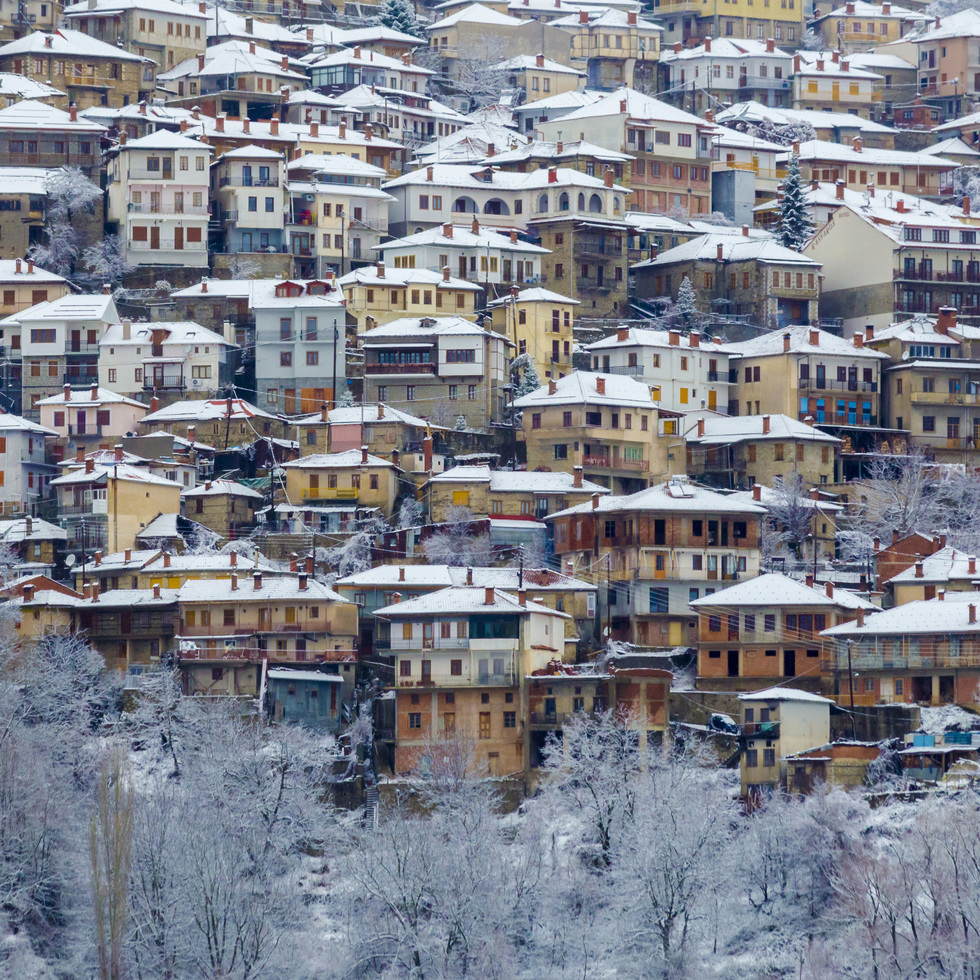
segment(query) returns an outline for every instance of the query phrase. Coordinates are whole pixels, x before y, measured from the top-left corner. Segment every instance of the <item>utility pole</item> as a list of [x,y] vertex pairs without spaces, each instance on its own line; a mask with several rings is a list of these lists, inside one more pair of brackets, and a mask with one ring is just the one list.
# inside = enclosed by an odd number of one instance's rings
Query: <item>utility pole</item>
[[611,603],[612,599],[611,590],[611,566],[610,555],[607,553],[605,557],[605,561],[607,576],[607,596],[606,625],[607,643],[611,638]]
[[850,697],[850,703],[852,738],[856,742],[856,726],[854,710],[854,683],[852,669],[851,651],[854,640],[847,640],[848,658],[848,678]]

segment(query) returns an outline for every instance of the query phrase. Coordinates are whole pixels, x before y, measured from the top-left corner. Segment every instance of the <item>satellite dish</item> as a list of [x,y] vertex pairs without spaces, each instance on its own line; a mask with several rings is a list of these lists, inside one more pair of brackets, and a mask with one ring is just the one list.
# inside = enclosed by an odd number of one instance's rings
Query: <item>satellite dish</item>
[[73,567],[77,560],[75,554],[69,554],[65,559],[65,565],[69,568]]

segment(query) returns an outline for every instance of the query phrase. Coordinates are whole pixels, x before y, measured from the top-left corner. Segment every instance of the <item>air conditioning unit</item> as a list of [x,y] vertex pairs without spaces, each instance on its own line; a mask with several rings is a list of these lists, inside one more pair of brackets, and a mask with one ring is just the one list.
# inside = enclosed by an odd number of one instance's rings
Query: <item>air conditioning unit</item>
[[191,383],[193,387],[200,387],[201,385],[201,379],[195,378],[191,380]]
[[307,193],[303,195],[303,200],[311,202],[315,200],[315,194],[311,193]]

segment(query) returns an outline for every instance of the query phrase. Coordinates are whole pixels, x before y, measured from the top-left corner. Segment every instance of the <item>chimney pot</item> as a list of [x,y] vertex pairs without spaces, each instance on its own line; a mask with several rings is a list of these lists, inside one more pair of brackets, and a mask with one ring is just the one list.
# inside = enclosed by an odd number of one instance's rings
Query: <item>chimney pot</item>
[[764,435],[768,435],[770,431],[770,416],[766,414],[763,418],[763,423],[762,430]]
[[262,571],[255,571],[253,574],[253,590],[260,590],[262,587]]
[[495,589],[491,586],[485,586],[485,605],[493,605],[495,601]]
[[761,502],[761,492],[762,488],[760,484],[756,483],[753,486],[752,490],[753,500],[757,502]]

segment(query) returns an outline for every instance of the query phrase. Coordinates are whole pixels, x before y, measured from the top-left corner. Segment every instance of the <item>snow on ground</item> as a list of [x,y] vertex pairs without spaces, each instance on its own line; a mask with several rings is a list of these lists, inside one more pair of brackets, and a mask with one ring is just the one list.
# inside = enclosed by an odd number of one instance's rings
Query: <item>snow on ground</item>
[[921,722],[919,730],[926,733],[933,734],[941,733],[952,727],[967,730],[980,727],[980,717],[956,705],[945,705],[937,707],[921,707]]

